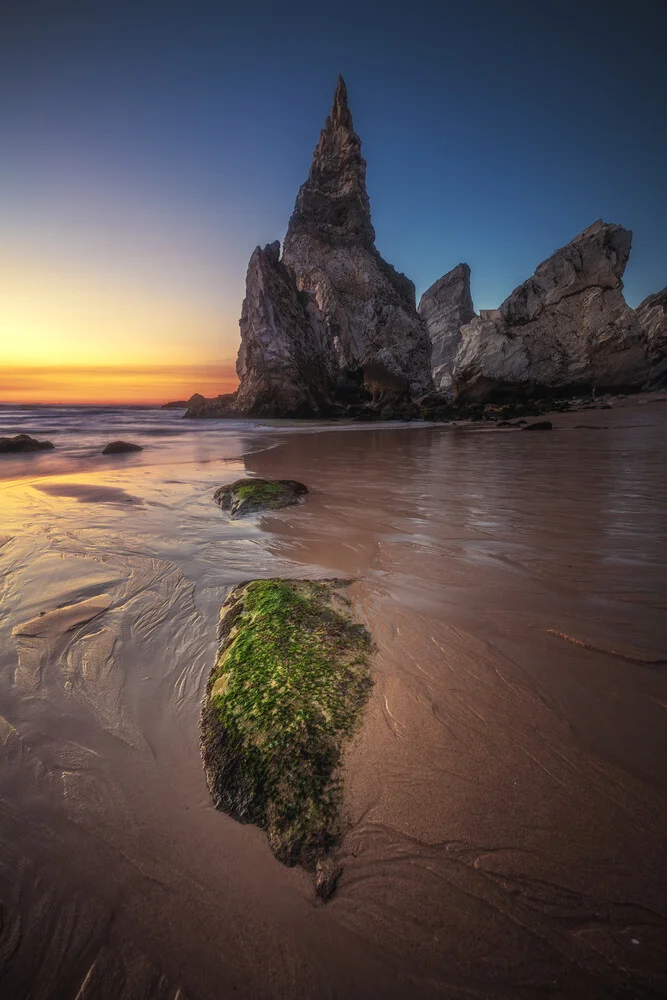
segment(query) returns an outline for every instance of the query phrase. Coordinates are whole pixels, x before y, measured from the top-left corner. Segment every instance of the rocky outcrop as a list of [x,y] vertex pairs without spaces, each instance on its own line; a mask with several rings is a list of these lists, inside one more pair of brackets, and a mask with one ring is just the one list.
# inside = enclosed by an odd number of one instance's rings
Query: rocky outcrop
[[240,384],[237,394],[213,401],[194,396],[185,416],[215,416],[308,417],[340,414],[359,415],[371,411],[396,412],[432,388],[429,335],[416,309],[414,284],[384,261],[375,247],[360,139],[354,131],[344,82],[339,78],[332,108],[318,141],[307,181],[300,188],[281,256],[278,242],[254,251],[249,264],[241,321],[241,345],[236,366]]
[[105,455],[130,453],[142,451],[143,447],[137,444],[131,442],[127,442],[120,440],[109,442],[101,452]]
[[311,325],[323,348],[323,360],[336,398],[345,399],[358,394],[358,386],[369,392],[375,405],[422,395],[431,389],[430,346],[425,326],[417,313],[414,284],[385,261],[375,247],[360,139],[354,131],[344,81],[339,78],[332,109],[320,136],[307,181],[301,187],[283,246],[283,261],[292,272],[299,290],[306,296]]
[[437,281],[422,295],[418,308],[418,312],[425,322],[431,342],[431,363],[433,378],[437,390],[451,389],[453,362],[461,340],[461,328],[472,320],[475,316],[470,288],[470,267],[465,263],[459,263],[456,267]]
[[306,299],[298,290],[292,274],[280,259],[280,245],[278,241],[261,249],[257,247],[250,260],[240,323],[241,341],[237,362],[237,373],[241,383],[233,406],[237,412],[256,417],[308,417],[327,412],[330,404],[330,389],[323,359],[323,345],[317,331],[311,329]]
[[213,499],[219,504],[222,510],[229,511],[231,519],[236,519],[245,515],[296,505],[301,503],[308,490],[304,484],[294,480],[268,480],[260,478],[242,478],[215,491]]
[[650,295],[642,301],[635,311],[636,316],[646,338],[646,346],[651,368],[649,382],[662,381],[667,377],[667,287],[660,292]]
[[13,437],[0,437],[0,453],[27,453],[45,450],[50,450],[54,448],[53,442],[47,441],[40,441],[31,437],[26,434],[20,434]]
[[622,276],[630,254],[632,233],[619,226],[598,221],[538,266],[533,276],[517,288],[489,318],[478,317],[460,329],[460,341],[451,364],[451,384],[460,402],[536,396],[592,389],[627,389],[642,386],[650,369],[646,346],[646,337],[633,310],[628,307],[622,293]]

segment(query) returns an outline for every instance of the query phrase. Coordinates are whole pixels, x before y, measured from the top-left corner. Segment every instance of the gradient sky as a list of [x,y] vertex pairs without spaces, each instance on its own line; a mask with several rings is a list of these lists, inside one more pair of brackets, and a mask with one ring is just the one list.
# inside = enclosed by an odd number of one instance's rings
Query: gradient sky
[[599,217],[634,229],[633,252],[625,277],[626,296],[631,306],[667,284],[667,80],[664,55],[667,5],[648,2],[449,2],[270,2],[228,4],[222,0],[2,0],[0,15],[0,399],[161,399],[230,388],[247,261],[254,247],[282,237],[341,71],[346,78],[356,128],[362,137],[377,244],[384,257],[415,280],[418,294],[461,259],[470,263],[475,307],[493,308],[548,255]]

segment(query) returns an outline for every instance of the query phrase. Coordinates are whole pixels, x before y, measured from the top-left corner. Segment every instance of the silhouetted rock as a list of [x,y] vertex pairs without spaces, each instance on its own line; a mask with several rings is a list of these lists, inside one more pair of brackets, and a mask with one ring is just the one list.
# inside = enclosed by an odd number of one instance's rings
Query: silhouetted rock
[[634,312],[627,306],[622,293],[622,276],[630,254],[632,233],[619,226],[598,221],[537,267],[535,274],[511,293],[498,310],[486,312],[460,328],[458,345],[448,373],[459,402],[498,398],[527,397],[578,390],[640,387],[646,380],[650,366],[646,348],[646,336]]
[[233,415],[234,411],[234,403],[236,399],[236,393],[224,394],[208,399],[196,392],[189,400],[187,404],[187,408],[184,418],[209,418],[228,417]]
[[53,449],[54,447],[53,443],[49,441],[39,441],[26,434],[20,434],[13,437],[0,437],[0,453],[27,453]]
[[258,478],[242,478],[215,491],[213,499],[225,510],[229,510],[231,518],[235,519],[245,515],[268,510],[274,510],[300,503],[303,496],[308,493],[307,487],[298,481],[286,480],[269,480]]
[[161,405],[161,409],[185,409],[188,405],[188,401],[171,401]]
[[118,454],[136,452],[143,450],[142,446],[133,443],[121,441],[120,440],[108,443],[101,453],[106,455],[113,454]]
[[523,429],[525,431],[543,431],[552,430],[553,428],[551,421],[546,420],[544,421],[540,421],[524,426]]
[[461,341],[460,329],[475,317],[470,288],[470,267],[465,263],[459,263],[456,267],[433,284],[421,297],[418,310],[426,324],[432,347],[431,365],[435,386],[441,390],[450,389],[452,384],[452,372],[454,357]]

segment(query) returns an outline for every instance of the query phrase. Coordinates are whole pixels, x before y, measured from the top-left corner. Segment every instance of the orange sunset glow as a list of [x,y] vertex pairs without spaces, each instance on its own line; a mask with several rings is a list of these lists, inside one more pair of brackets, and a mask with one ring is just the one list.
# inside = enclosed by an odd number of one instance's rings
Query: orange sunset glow
[[[3,279],[0,285],[0,403],[138,403],[153,404],[189,398],[195,391],[211,397],[237,388],[234,360],[238,333],[235,303],[228,311],[211,303],[203,305],[187,294],[143,289],[127,280],[112,280],[93,270],[68,268],[50,261],[13,261],[0,252]],[[229,354],[220,360],[220,350]]]
[[82,404],[94,403],[107,404],[159,404],[174,400],[187,400],[195,391],[210,396],[233,391],[238,384],[233,361],[198,365],[132,366],[65,366],[61,365],[41,366],[2,366],[0,373],[0,402],[42,403],[49,404],[65,403]]

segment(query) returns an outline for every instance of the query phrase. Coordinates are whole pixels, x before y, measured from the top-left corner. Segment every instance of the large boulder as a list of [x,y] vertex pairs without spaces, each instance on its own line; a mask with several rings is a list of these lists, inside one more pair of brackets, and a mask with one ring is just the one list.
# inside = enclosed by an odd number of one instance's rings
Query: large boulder
[[635,310],[635,314],[646,337],[646,347],[651,366],[650,381],[663,380],[667,374],[667,287],[660,292],[650,295],[640,303]]
[[472,320],[475,316],[470,287],[470,266],[465,263],[461,263],[437,281],[422,295],[418,308],[418,312],[425,322],[431,343],[432,354],[431,359],[432,372],[435,385],[437,390],[449,390],[452,385],[452,371],[454,358],[461,341],[461,328]]
[[622,293],[622,276],[630,254],[632,234],[620,226],[598,221],[538,266],[533,276],[517,288],[490,318],[476,318],[460,329],[460,342],[452,362],[451,377],[458,399],[467,402],[521,395],[532,396],[575,391],[639,388],[646,381],[650,366],[646,348],[646,336],[634,311],[628,307]]

